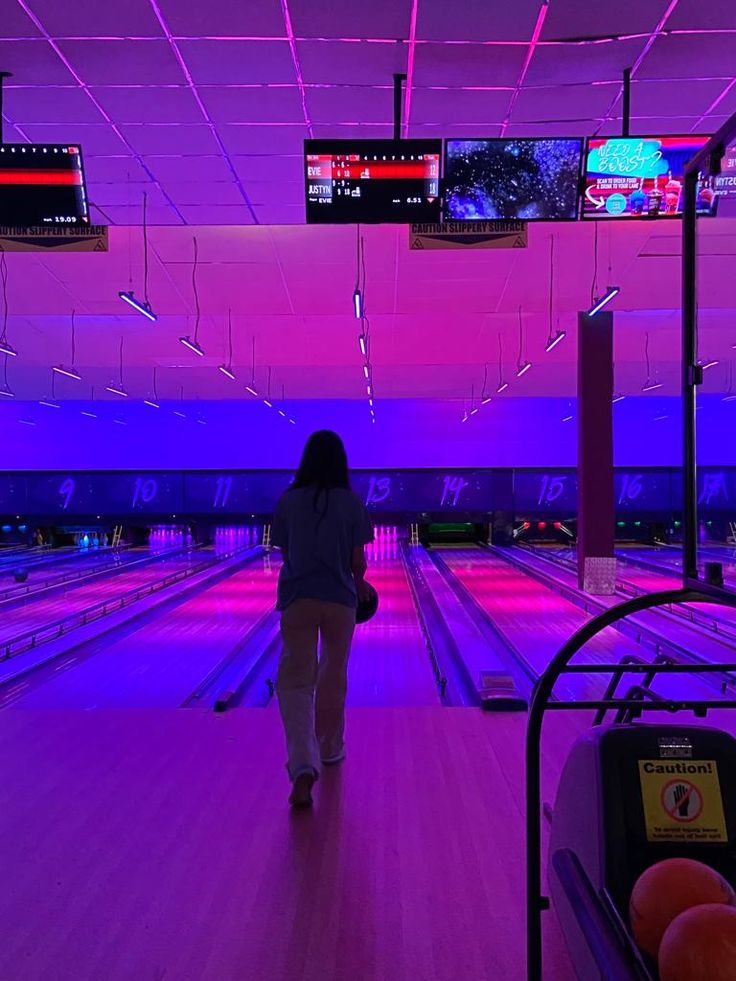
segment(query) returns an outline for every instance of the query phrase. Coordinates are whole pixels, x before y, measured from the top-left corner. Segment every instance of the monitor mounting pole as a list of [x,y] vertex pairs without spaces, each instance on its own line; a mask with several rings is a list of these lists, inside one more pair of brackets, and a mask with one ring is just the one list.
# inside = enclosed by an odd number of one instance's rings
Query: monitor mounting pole
[[0,71],[0,145],[3,141],[3,94],[4,82],[6,78],[12,77],[12,72],[4,71]]
[[622,137],[630,137],[631,89],[631,78],[632,68],[625,68],[623,72],[623,108],[622,131]]
[[394,130],[393,135],[395,140],[401,140],[402,113],[403,99],[403,82],[407,80],[407,75],[403,73],[393,73],[394,89]]

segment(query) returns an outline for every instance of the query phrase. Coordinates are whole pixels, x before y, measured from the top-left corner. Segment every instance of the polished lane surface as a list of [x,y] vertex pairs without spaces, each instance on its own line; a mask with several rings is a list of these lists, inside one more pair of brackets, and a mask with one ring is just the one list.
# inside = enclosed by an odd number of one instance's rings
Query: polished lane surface
[[3,613],[0,623],[0,643],[32,630],[49,625],[65,617],[82,611],[99,603],[153,582],[202,562],[209,556],[214,558],[214,552],[195,551],[191,553],[163,556],[152,562],[88,582],[73,584],[61,592],[54,590],[51,595],[32,598],[22,605]]
[[254,560],[210,585],[204,585],[174,605],[167,601],[160,611],[147,615],[141,622],[130,624],[74,651],[64,671],[64,660],[54,668],[55,676],[48,677],[13,704],[22,708],[143,708],[180,706],[229,653],[259,618],[273,606],[279,562],[266,556]]

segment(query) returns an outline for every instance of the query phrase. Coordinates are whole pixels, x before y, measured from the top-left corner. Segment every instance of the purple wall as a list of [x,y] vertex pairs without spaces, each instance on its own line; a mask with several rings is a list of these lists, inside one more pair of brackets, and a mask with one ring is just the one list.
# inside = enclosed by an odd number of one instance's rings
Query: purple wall
[[[289,407],[299,422],[295,427],[261,404],[233,401],[164,404],[159,411],[137,402],[63,402],[60,409],[45,408],[34,402],[4,402],[0,407],[0,470],[62,469],[135,469],[278,468],[295,466],[305,437],[315,428],[332,427],[343,433],[353,467],[537,467],[576,466],[576,423],[561,421],[576,410],[567,400],[536,398],[501,398],[484,407],[465,424],[460,422],[462,406],[452,401],[387,400],[376,403],[378,423],[371,427],[365,403],[329,400],[295,403]],[[628,398],[614,406],[615,463],[619,466],[651,466],[680,465],[680,427],[678,398]],[[698,460],[701,465],[736,465],[736,403],[704,398],[699,416]],[[173,415],[174,408],[187,412],[186,420]],[[82,409],[98,414],[94,419],[81,415]],[[199,415],[207,425],[195,422]]]

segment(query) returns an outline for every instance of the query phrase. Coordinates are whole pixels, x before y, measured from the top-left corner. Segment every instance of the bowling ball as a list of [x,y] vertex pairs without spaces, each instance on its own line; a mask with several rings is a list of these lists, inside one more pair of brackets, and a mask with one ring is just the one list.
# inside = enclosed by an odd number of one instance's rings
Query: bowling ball
[[660,981],[736,981],[736,907],[719,904],[706,904],[693,907],[677,916],[666,930],[660,945],[658,961]]
[[682,858],[675,858],[662,861],[646,869],[635,883],[630,899],[630,921],[635,940],[642,950],[656,959],[663,935],[676,916],[693,907],[708,904],[723,904],[727,906],[736,904],[736,895],[732,887],[716,870],[700,862]]
[[15,569],[13,573],[14,580],[18,583],[25,583],[28,578],[28,571],[24,569]]
[[370,595],[369,599],[364,602],[359,602],[356,612],[356,623],[361,624],[371,619],[375,614],[378,608],[379,603],[379,599],[377,591],[371,584],[366,582]]

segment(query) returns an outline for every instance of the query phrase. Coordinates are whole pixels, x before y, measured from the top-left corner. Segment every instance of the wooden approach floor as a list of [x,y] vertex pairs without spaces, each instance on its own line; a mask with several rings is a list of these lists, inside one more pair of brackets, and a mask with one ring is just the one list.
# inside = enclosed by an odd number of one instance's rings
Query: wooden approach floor
[[[523,716],[485,715],[474,709],[354,709],[349,713],[348,760],[322,777],[311,813],[291,814],[285,804],[288,789],[278,713],[254,709],[217,716],[194,710],[23,711],[10,708],[0,714],[0,841],[2,952],[0,971],[2,981],[236,981],[514,981],[524,979]],[[548,913],[545,977],[559,981],[573,978],[556,923]]]

